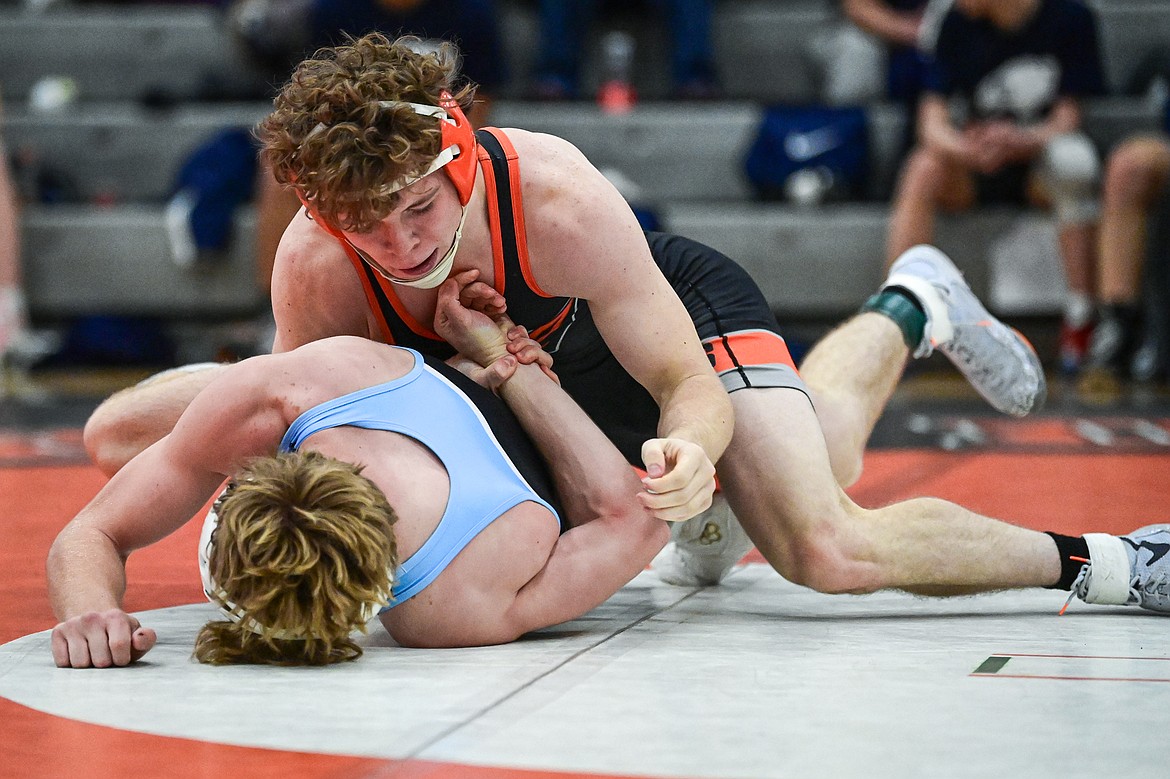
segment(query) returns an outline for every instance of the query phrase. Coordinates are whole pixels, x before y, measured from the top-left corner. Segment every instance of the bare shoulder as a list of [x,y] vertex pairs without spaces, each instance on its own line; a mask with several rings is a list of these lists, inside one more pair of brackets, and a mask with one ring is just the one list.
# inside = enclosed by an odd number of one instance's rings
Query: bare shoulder
[[290,268],[315,262],[330,264],[346,259],[344,251],[335,239],[308,216],[306,210],[302,207],[289,223],[283,234],[277,250],[276,261]]
[[344,334],[370,337],[371,330],[365,293],[358,275],[345,251],[336,239],[307,217],[303,209],[291,221],[279,244],[274,265],[272,283],[272,304],[277,327],[276,349],[282,352],[324,337]]
[[450,647],[498,644],[515,640],[522,633],[506,618],[518,594],[546,565],[559,536],[557,520],[548,509],[534,502],[524,502],[514,507],[488,526],[458,555],[434,582],[408,602],[385,613],[382,620],[391,636],[401,645],[416,647]]
[[323,338],[306,344],[290,351],[250,358],[235,365],[211,386],[220,390],[260,398],[288,398],[292,392],[328,396],[363,388],[404,375],[413,368],[416,358],[412,352],[357,336],[342,335]]
[[531,191],[539,193],[581,186],[581,178],[600,180],[604,183],[604,178],[580,150],[568,140],[549,134],[510,128],[505,131],[515,148],[519,158],[525,197]]
[[637,254],[641,260],[650,260],[644,237],[630,207],[603,174],[571,143],[555,136],[509,129],[507,133],[519,155],[527,239],[536,279],[545,292],[591,298],[600,292],[598,285],[607,274],[596,273],[596,268],[614,262],[620,265],[624,258]]
[[249,457],[272,453],[294,420],[306,410],[334,398],[405,375],[414,365],[414,356],[408,351],[352,336],[342,336],[316,341],[288,352],[253,357],[222,370],[195,398],[176,425],[172,443],[209,462],[238,462]]

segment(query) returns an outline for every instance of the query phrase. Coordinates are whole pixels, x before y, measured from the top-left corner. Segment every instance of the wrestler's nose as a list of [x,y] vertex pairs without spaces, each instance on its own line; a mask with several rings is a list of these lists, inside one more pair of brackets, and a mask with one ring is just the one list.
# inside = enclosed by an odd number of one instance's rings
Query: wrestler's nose
[[401,220],[386,219],[380,223],[378,231],[378,239],[387,252],[397,258],[410,258],[419,245],[420,238],[416,230]]

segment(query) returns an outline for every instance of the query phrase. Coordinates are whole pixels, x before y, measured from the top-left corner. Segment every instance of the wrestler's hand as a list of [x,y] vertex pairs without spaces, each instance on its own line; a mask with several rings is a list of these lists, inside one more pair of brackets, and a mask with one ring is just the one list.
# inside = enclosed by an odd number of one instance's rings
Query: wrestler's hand
[[560,386],[560,379],[553,370],[553,358],[543,348],[540,343],[530,337],[526,327],[512,324],[506,317],[498,317],[497,322],[505,332],[508,341],[507,346],[509,353],[516,357],[520,364],[536,364],[552,380]]
[[662,438],[645,441],[642,448],[642,457],[648,476],[641,481],[647,491],[639,494],[639,500],[658,519],[669,521],[681,521],[691,518],[710,507],[715,487],[715,469],[705,451],[698,445],[687,440],[674,438]]
[[[535,340],[530,338],[525,327],[514,325],[502,312],[491,316],[465,306],[461,293],[471,285],[487,286],[475,281],[479,272],[472,270],[457,274],[440,286],[434,321],[435,331],[466,357],[484,367],[490,366],[507,353],[523,364],[537,364],[547,376],[559,385],[559,379],[552,370],[552,359]],[[503,379],[510,378],[514,365]],[[502,381],[497,381],[492,388],[497,388]]]
[[86,668],[105,668],[113,666],[125,666],[138,660],[154,646],[157,636],[153,629],[143,627],[136,618],[118,609],[111,609],[103,612],[89,612],[69,619],[58,624],[52,631],[51,644],[55,664],[59,667]]
[[484,367],[509,354],[507,337],[499,325],[485,314],[461,304],[461,292],[478,277],[478,271],[472,270],[457,274],[440,285],[434,319],[434,328],[437,333],[463,355]]
[[499,291],[478,279],[480,272],[475,269],[459,273],[456,277],[462,279],[459,300],[464,307],[483,313],[493,319],[503,314],[507,308],[506,301]]
[[460,354],[446,360],[446,363],[483,387],[496,393],[504,383],[513,376],[518,365],[517,360],[509,355],[498,359],[486,368]]

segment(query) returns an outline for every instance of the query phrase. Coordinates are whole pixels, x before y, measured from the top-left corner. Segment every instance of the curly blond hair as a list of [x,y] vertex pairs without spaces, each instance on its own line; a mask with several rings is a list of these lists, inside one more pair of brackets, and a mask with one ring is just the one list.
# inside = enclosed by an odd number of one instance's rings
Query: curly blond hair
[[307,451],[256,459],[245,468],[216,506],[219,522],[211,537],[210,572],[219,591],[229,599],[242,619],[238,622],[214,621],[204,626],[196,639],[195,656],[201,662],[212,664],[257,663],[283,665],[324,665],[358,658],[363,650],[349,637],[354,630],[364,631],[373,604],[385,605],[390,597],[393,573],[398,561],[393,525],[397,517],[380,490],[361,474],[362,467]]
[[[408,35],[392,42],[380,33],[371,33],[340,46],[322,49],[299,65],[274,101],[274,110],[258,127],[264,157],[280,183],[292,186],[313,206],[315,216],[340,229],[356,232],[367,231],[394,208],[400,195],[388,189],[401,179],[423,169],[441,152],[439,119],[417,114],[406,102],[438,106],[445,91],[465,110],[471,108],[476,87],[459,76],[460,58],[455,46],[446,42],[426,49],[421,39]],[[397,103],[388,107],[379,106],[382,100]]]

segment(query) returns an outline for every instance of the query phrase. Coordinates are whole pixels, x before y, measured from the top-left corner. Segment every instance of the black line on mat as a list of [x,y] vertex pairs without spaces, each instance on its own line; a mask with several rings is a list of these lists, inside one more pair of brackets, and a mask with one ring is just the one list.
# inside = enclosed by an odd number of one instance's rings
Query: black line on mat
[[592,651],[616,637],[636,627],[650,619],[674,608],[706,588],[697,588],[680,599],[661,609],[647,615],[605,636],[594,643],[574,653],[562,661],[494,701],[484,706],[463,720],[449,727],[424,743],[407,755],[400,759],[418,758],[420,754],[464,727],[470,725],[492,710],[502,705],[517,695],[560,670],[578,658]]

